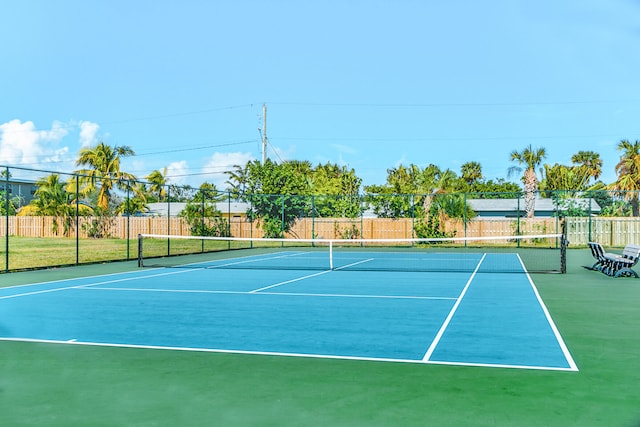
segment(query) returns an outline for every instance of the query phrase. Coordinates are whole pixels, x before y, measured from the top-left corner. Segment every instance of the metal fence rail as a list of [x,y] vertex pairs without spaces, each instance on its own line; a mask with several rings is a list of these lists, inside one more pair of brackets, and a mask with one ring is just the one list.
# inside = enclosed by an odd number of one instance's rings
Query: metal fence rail
[[[514,236],[565,232],[572,247],[586,246],[587,241],[597,241],[608,247],[622,247],[629,243],[640,243],[640,217],[632,217],[630,200],[638,194],[618,192],[558,192],[537,194],[535,216],[528,219],[523,194],[467,193],[428,195],[372,194],[348,195],[236,195],[226,192],[208,192],[188,187],[166,186],[162,202],[141,203],[132,189],[149,184],[141,182],[120,183],[125,190],[114,190],[112,204],[107,212],[96,212],[96,197],[83,196],[79,189],[80,176],[26,168],[0,166],[0,272],[23,269],[101,261],[136,259],[136,240],[138,234],[209,235],[217,234],[238,237],[261,237],[275,233],[283,237],[308,239],[315,238],[335,239],[352,238],[388,239],[443,236],[460,237]],[[51,179],[52,174],[70,190],[66,204],[52,214],[35,214],[32,208],[38,197],[38,184]]]

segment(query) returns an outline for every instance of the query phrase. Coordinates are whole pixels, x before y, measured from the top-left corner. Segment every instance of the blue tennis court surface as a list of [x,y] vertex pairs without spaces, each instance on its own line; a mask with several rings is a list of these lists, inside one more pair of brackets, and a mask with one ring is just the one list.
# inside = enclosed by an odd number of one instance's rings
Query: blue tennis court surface
[[[393,262],[394,253],[360,253],[358,259],[351,259],[331,270],[277,269],[226,269],[223,265],[247,262],[244,258],[176,268],[142,269],[132,272],[21,286],[0,289],[0,339],[206,351],[425,363],[452,364],[558,370],[578,370],[528,274],[523,270],[519,273],[490,273],[498,265],[521,265],[517,254],[468,254],[476,267],[470,271],[430,272],[404,271],[350,271],[348,265],[372,262]],[[260,262],[282,263],[289,259],[315,255],[288,253],[262,255]],[[438,262],[438,254],[432,254],[435,258],[423,262]]]

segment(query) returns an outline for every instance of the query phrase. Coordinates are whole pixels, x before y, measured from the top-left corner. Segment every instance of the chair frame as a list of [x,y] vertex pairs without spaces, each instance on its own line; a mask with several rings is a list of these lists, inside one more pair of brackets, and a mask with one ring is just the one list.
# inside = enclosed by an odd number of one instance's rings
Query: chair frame
[[625,246],[622,254],[620,255],[605,254],[605,256],[610,262],[611,275],[615,277],[628,277],[632,276],[638,279],[638,274],[632,269],[638,262],[640,259],[640,245],[629,244]]
[[605,251],[602,245],[596,242],[587,242],[592,254],[596,261],[590,269],[599,271],[609,276],[616,277],[628,277],[632,276],[638,278],[638,274],[632,269],[640,259],[640,245],[629,244],[625,246],[622,254],[609,253]]

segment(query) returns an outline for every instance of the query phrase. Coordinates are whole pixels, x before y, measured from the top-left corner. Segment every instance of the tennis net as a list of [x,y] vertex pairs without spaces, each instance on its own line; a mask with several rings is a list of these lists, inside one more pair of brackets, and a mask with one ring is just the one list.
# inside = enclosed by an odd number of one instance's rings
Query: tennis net
[[341,270],[404,271],[523,272],[534,272],[565,273],[566,247],[568,243],[562,234],[548,234],[521,236],[499,236],[460,238],[410,239],[309,239],[212,237],[141,234],[138,243],[138,266],[145,267],[223,268],[254,269]]

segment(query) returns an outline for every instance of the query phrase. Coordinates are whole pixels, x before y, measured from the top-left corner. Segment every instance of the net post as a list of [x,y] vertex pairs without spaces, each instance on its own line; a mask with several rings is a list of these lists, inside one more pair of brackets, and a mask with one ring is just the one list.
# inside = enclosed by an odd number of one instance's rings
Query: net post
[[[8,166],[5,169],[5,189],[4,193],[5,197],[5,256],[5,272],[9,272],[9,260],[10,262],[9,251],[10,248],[9,243],[9,224],[10,226],[9,217],[10,204],[9,197],[9,184],[10,170]],[[76,232],[77,234],[77,227]]]
[[561,224],[561,233],[560,254],[561,274],[566,274],[567,269],[566,266],[566,249],[570,242],[567,238],[567,231],[566,216]]
[[332,270],[334,269],[333,262],[333,242],[331,239],[329,242],[329,258],[330,270]]
[[142,234],[138,234],[138,268],[143,267],[142,248]]
[[79,265],[80,255],[80,240],[79,225],[80,227],[79,220],[79,201],[80,203],[79,194],[79,177],[76,173],[75,178],[75,238],[76,260],[76,265]]

